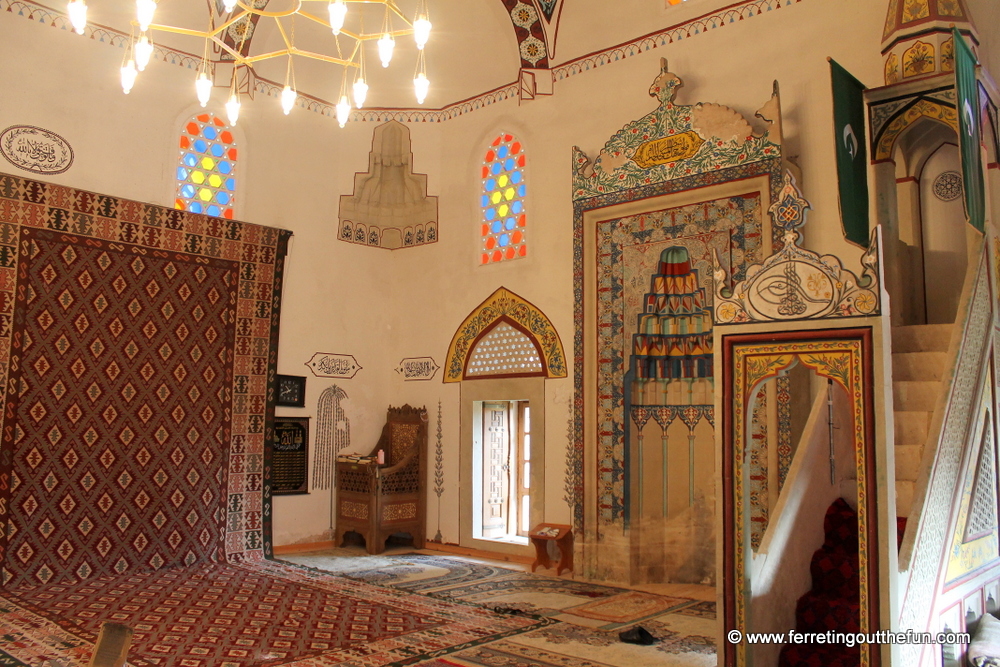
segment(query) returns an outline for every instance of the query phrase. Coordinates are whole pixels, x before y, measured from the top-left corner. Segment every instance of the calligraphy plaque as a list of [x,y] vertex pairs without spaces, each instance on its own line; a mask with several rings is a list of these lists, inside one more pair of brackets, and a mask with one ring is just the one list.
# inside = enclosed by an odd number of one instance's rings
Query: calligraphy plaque
[[695,155],[705,142],[695,131],[688,131],[679,134],[667,136],[649,141],[639,146],[636,150],[632,158],[641,168],[647,169],[655,165],[667,164],[691,158]]
[[433,379],[439,367],[431,357],[422,357],[420,358],[403,358],[395,371],[401,375],[404,381],[425,381]]
[[316,377],[349,379],[354,377],[361,367],[352,355],[347,355],[331,353],[315,353],[306,364]]
[[275,417],[272,444],[271,489],[272,495],[308,494],[308,418]]
[[16,125],[7,128],[0,135],[0,151],[7,160],[17,167],[35,174],[48,175],[59,174],[68,170],[73,163],[74,155],[69,143],[59,135],[41,128],[23,125]]

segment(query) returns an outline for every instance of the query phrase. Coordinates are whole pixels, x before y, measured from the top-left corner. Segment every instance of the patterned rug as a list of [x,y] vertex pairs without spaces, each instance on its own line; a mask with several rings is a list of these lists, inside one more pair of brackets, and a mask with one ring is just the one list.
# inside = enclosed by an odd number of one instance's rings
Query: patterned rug
[[[536,574],[471,561],[458,557],[417,554],[367,556],[362,549],[336,549],[324,552],[283,557],[287,560],[313,568],[337,573],[365,583],[376,584],[440,599],[481,605],[505,616],[546,618],[558,622],[514,636],[482,643],[421,664],[432,667],[638,667],[667,665],[707,667],[716,664],[715,636],[715,602],[645,593],[617,587]],[[618,640],[619,631],[640,624],[659,640],[652,646],[629,645]]]
[[103,621],[122,622],[136,629],[128,664],[138,667],[252,667],[274,665],[313,667],[346,663],[370,667],[407,665],[550,625],[549,619],[499,614],[483,608],[444,601],[273,562],[237,565],[213,563],[112,577],[94,577],[82,583],[25,587],[0,592],[0,665],[19,667],[52,664],[71,666],[86,665]]

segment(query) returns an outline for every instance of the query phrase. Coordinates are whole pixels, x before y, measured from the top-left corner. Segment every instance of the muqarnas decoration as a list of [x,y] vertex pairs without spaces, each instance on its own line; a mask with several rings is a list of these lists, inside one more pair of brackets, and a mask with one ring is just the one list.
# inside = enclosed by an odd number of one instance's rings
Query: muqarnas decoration
[[380,248],[394,249],[418,246],[438,242],[438,197],[427,196],[427,175],[413,173],[410,135],[407,127],[396,121],[390,121],[375,128],[368,172],[355,174],[354,194],[341,196],[339,216],[339,238],[343,241]]
[[[651,277],[651,291],[645,295],[645,310],[638,318],[637,333],[633,335],[633,346],[630,372],[636,386],[633,390],[633,403],[658,405],[664,402],[643,395],[658,384],[664,384],[663,393],[667,392],[666,386],[676,382],[676,387],[685,386],[689,395],[672,397],[671,404],[712,403],[713,367],[712,309],[708,306],[705,289],[699,286],[698,272],[692,268],[688,250],[681,246],[671,246],[660,253],[658,272]],[[701,390],[695,393],[695,384]]]
[[727,272],[722,266],[717,252],[714,256],[715,306],[715,322],[720,325],[737,323],[868,316],[879,314],[879,251],[880,227],[873,230],[868,248],[862,256],[863,273],[861,278],[844,268],[840,259],[832,255],[821,255],[799,247],[800,233],[796,230],[803,225],[810,205],[801,195],[791,174],[786,173],[779,197],[769,209],[775,227],[783,230],[783,247],[764,261],[747,269],[746,278],[729,288],[727,281]]

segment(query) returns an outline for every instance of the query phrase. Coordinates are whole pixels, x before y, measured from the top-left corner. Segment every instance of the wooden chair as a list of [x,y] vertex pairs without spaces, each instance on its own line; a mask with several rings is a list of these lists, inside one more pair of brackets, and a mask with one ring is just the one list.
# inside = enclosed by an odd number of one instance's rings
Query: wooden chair
[[[395,533],[410,533],[415,548],[423,548],[425,539],[426,511],[424,484],[427,457],[428,421],[426,409],[405,405],[399,408],[389,407],[381,436],[370,455],[370,459],[362,461],[338,459],[336,466],[336,527],[337,543],[342,545],[347,532],[356,531],[365,538],[368,554],[378,554],[384,551],[386,538]],[[380,466],[376,461],[379,450],[384,451],[385,463]]]

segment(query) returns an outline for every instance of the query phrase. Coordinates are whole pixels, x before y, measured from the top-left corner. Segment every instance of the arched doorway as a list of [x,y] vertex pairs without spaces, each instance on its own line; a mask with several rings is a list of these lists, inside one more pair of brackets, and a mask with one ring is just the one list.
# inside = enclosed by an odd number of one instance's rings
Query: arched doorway
[[446,362],[444,382],[461,382],[460,545],[490,551],[527,555],[533,553],[526,537],[531,527],[545,520],[545,437],[546,379],[567,377],[565,356],[559,336],[548,317],[532,303],[501,287],[471,312],[453,336]]

